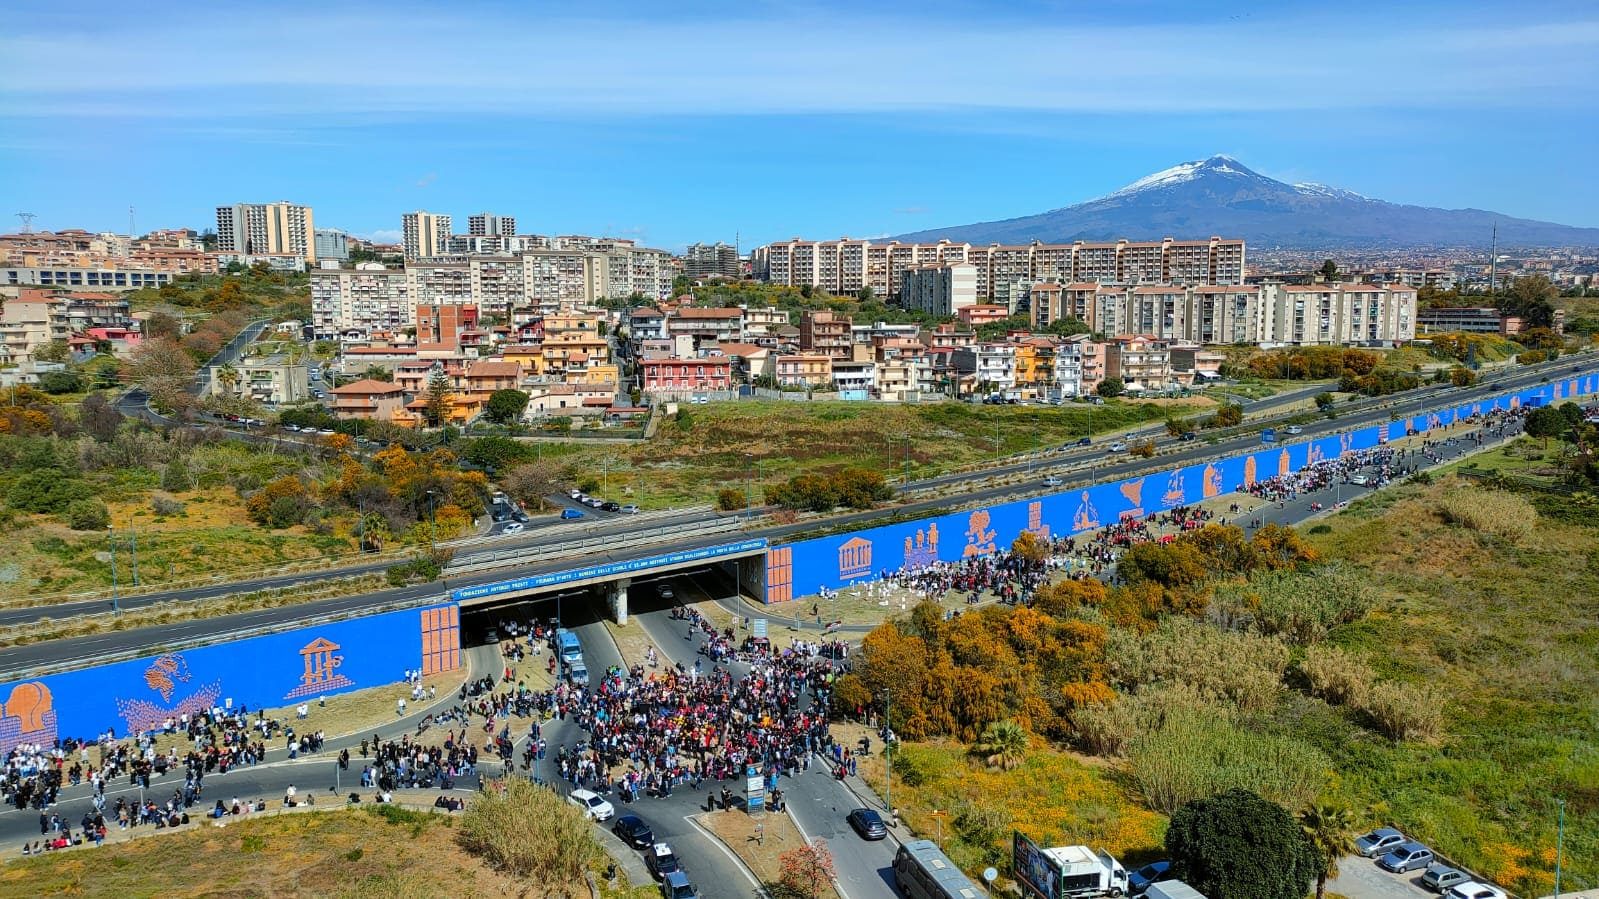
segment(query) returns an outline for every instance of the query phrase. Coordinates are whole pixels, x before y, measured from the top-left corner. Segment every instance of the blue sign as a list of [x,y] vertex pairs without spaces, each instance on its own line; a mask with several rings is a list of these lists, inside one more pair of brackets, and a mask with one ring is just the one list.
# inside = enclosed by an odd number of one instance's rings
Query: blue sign
[[769,545],[765,537],[729,544],[713,546],[638,559],[591,566],[456,589],[451,592],[451,598],[460,601],[554,586],[571,582],[639,572],[657,567],[712,559],[764,550]]
[[1277,438],[1275,429],[1269,428],[1261,430],[1261,443],[1275,443]]

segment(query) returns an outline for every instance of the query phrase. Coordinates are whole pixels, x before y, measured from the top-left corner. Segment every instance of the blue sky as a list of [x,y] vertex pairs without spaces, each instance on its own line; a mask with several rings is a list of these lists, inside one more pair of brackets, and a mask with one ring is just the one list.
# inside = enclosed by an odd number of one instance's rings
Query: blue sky
[[515,215],[523,232],[617,234],[665,248],[739,237],[745,247],[785,237],[876,236],[1039,212],[1092,198],[1173,163],[1225,153],[1274,178],[1320,181],[1396,202],[1477,209],[1599,227],[1599,8],[1592,3],[1261,3],[1083,2],[613,3],[598,7],[540,2],[182,4],[12,1],[0,43],[0,229],[15,228],[14,210],[36,213],[35,227],[126,230],[128,206],[136,206],[138,229],[210,225],[216,204],[287,199],[314,206],[318,226],[391,237],[408,209],[466,215],[486,210]]

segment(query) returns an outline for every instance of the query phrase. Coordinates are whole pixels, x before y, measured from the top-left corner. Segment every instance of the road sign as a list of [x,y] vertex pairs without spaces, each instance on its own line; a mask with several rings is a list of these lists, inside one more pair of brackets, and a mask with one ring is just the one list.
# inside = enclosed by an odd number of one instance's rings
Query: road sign
[[1268,428],[1261,431],[1261,441],[1264,443],[1273,443],[1277,442],[1276,429]]
[[749,765],[746,769],[746,807],[749,812],[756,812],[764,809],[765,782],[757,766]]
[[768,637],[767,624],[767,619],[763,618],[755,618],[752,624],[752,630],[754,638],[764,638]]

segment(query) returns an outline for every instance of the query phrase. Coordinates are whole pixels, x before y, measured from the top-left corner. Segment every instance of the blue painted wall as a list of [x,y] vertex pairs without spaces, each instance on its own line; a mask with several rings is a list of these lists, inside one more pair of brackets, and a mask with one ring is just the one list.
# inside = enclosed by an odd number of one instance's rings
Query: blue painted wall
[[39,678],[0,685],[0,755],[19,743],[49,743],[59,736],[89,738],[113,730],[118,737],[159,725],[166,717],[201,711],[216,706],[281,707],[329,695],[402,681],[405,670],[422,668],[423,610],[415,609],[370,616]]
[[907,522],[785,545],[792,576],[783,597],[814,595],[821,587],[838,588],[907,566],[955,560],[1006,548],[1026,529],[1044,537],[1066,536],[1099,528],[1125,517],[1141,516],[1238,490],[1244,484],[1303,468],[1308,462],[1374,446],[1385,436],[1402,437],[1408,428],[1423,431],[1484,412],[1534,400],[1550,403],[1599,391],[1599,376],[1587,373],[1477,402],[1452,406],[1424,415],[1321,438],[1265,445],[1259,450],[1221,460],[1107,484],[928,519]]

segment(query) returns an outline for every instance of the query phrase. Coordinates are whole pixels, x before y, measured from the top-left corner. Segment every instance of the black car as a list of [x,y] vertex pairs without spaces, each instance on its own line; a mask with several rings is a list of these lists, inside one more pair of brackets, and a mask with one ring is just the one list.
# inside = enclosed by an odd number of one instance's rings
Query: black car
[[864,840],[883,840],[887,835],[886,826],[877,811],[865,808],[856,808],[848,814],[847,821]]
[[622,505],[614,501],[606,501],[601,506],[601,510],[609,512],[619,512]]
[[669,874],[680,870],[679,861],[669,846],[665,842],[656,844],[644,854],[646,866],[652,877],[658,880]]
[[650,827],[638,816],[629,814],[618,817],[612,826],[613,833],[632,848],[641,849],[649,847],[654,843],[653,833]]

